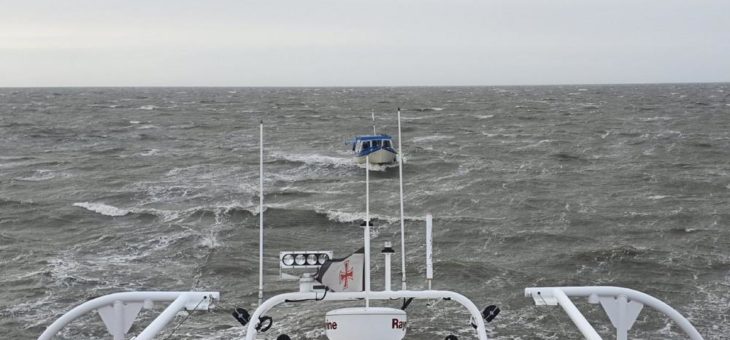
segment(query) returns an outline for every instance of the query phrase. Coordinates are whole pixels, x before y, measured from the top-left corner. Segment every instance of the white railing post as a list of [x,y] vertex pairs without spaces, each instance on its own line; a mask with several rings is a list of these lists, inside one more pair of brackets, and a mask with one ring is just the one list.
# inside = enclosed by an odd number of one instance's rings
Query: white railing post
[[552,296],[557,299],[559,304],[574,323],[579,330],[587,340],[600,340],[602,339],[589,322],[585,318],[581,312],[577,308],[563,291],[559,289],[553,289]]

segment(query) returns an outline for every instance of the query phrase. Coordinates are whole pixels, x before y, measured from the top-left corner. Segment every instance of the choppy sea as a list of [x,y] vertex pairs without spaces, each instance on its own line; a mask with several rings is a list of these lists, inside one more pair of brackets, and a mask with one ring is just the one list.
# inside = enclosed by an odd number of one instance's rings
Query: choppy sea
[[[687,316],[707,339],[730,339],[730,84],[687,84],[680,85],[406,88],[96,88],[0,89],[0,334],[7,339],[33,339],[65,311],[82,302],[107,293],[135,290],[217,290],[223,298],[214,311],[178,317],[160,339],[241,339],[245,330],[229,315],[234,305],[254,309],[258,279],[258,122],[265,121],[265,295],[297,290],[296,282],[279,280],[278,253],[283,250],[331,249],[340,257],[361,247],[366,171],[353,163],[346,142],[355,135],[372,132],[370,113],[375,111],[377,131],[397,136],[396,107],[402,108],[408,288],[424,288],[425,214],[434,215],[435,288],[459,291],[480,305],[497,304],[503,311],[489,326],[489,336],[498,339],[551,339],[580,338],[559,307],[535,306],[522,292],[528,286],[583,285],[617,285],[644,291],[665,301]],[[371,212],[373,216],[373,287],[383,288],[382,242],[391,241],[400,253],[397,167],[376,167],[371,174]],[[408,339],[475,338],[466,313],[453,301],[420,301],[409,306]],[[299,302],[274,311],[270,339],[287,332],[294,339],[324,339],[323,323],[326,306]],[[682,339],[678,326],[646,307],[630,334],[640,339]],[[93,314],[64,329],[62,339],[107,339],[100,319]],[[576,302],[606,339],[614,335],[609,321],[599,306]],[[152,314],[144,311],[131,333],[139,332]],[[394,284],[399,284],[400,254],[394,258]],[[400,301],[382,304],[400,308]]]

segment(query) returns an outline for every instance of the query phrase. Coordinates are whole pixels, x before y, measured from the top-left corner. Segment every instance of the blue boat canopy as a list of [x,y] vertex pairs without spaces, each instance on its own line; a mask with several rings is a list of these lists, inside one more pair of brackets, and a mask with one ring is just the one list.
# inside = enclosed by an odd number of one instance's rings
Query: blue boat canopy
[[354,140],[354,142],[363,141],[384,140],[392,140],[392,137],[386,134],[381,134],[377,135],[364,135],[356,136]]
[[394,154],[398,152],[392,148],[392,137],[388,135],[384,134],[378,134],[376,135],[364,135],[356,136],[352,142],[352,151],[354,151],[358,157],[364,156],[382,149],[389,151]]

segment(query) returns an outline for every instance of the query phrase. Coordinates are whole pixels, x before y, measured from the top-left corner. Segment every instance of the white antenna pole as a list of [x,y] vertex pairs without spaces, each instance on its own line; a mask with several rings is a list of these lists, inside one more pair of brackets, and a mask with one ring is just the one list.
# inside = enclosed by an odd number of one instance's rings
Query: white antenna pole
[[428,290],[431,290],[431,284],[433,277],[433,263],[432,240],[433,240],[432,233],[432,214],[427,214],[426,219],[426,275]]
[[371,110],[372,121],[373,125],[373,135],[376,135],[375,121],[374,112],[375,111]]
[[261,305],[263,300],[263,213],[264,215],[263,206],[264,193],[263,190],[263,120],[260,123],[260,181],[259,186],[260,193],[259,216],[259,276],[258,303],[258,305]]
[[401,237],[402,274],[402,290],[406,290],[406,264],[405,241],[404,213],[403,190],[403,153],[401,131],[401,126],[400,109],[399,107],[397,112],[398,122],[398,148],[399,156],[398,154],[399,166],[399,176],[400,198],[400,215]]
[[365,268],[365,291],[366,308],[370,307],[369,306],[369,299],[368,294],[370,291],[370,227],[369,204],[369,155],[368,155],[365,162],[366,164],[366,216],[365,220],[364,241],[365,252],[364,256]]

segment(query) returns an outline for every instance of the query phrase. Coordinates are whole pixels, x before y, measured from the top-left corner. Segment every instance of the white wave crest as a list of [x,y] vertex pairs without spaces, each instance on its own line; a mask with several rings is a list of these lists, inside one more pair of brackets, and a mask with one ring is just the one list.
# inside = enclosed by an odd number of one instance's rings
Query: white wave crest
[[354,163],[352,159],[348,158],[328,156],[317,154],[291,154],[279,152],[275,152],[271,154],[274,158],[281,159],[294,162],[301,162],[310,165],[326,165],[330,166],[339,167],[352,166]]
[[[365,212],[349,212],[325,209],[323,208],[315,208],[316,213],[325,215],[329,220],[340,223],[347,223],[365,220]],[[371,220],[377,220],[384,221],[388,223],[397,223],[401,220],[399,216],[391,216],[371,213],[370,216]],[[425,217],[407,216],[407,214],[404,218],[409,221],[425,221]]]
[[73,206],[80,207],[88,210],[94,212],[98,213],[102,215],[115,217],[127,215],[129,212],[129,210],[122,209],[112,206],[101,203],[82,202],[78,202],[73,204]]
[[160,150],[154,148],[140,154],[142,156],[151,156],[159,153]]
[[[369,166],[369,170],[372,171],[384,172],[389,168],[393,168],[398,166],[398,163],[396,158],[396,162],[388,164],[370,164]],[[359,168],[363,169],[366,169],[367,167],[365,163],[358,163],[356,164]],[[403,163],[406,164],[407,162],[406,163],[407,158],[403,157]]]
[[431,135],[433,136],[416,137],[412,139],[413,143],[431,142],[434,141],[449,140],[454,138],[453,136],[439,135]]
[[140,107],[137,109],[144,110],[154,110],[158,108],[158,106],[152,105],[144,105]]
[[[52,179],[58,176],[53,170],[46,170],[40,169],[42,170],[35,170],[32,176],[24,177],[17,177],[14,179],[21,181],[29,181],[33,182],[44,181]],[[63,174],[59,174],[65,177],[68,175]]]

